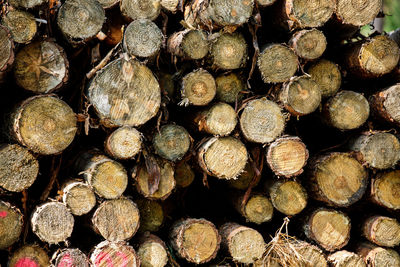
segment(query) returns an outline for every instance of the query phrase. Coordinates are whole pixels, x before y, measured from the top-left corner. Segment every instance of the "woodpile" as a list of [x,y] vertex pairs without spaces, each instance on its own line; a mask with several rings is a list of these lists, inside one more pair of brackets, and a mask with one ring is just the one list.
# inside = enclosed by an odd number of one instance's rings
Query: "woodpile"
[[383,8],[380,0],[40,0],[0,0],[0,259],[0,266],[21,267],[135,267],[191,266],[354,267],[400,267],[400,47],[400,29],[390,34],[375,32],[366,37],[360,33],[361,26],[372,23]]

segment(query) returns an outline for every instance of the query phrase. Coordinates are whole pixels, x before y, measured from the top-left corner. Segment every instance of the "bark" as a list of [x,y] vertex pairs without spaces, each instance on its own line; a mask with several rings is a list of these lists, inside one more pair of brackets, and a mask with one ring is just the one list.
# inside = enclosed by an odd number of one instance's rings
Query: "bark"
[[367,219],[363,224],[362,231],[363,229],[363,235],[370,241],[375,244],[379,246],[392,247],[398,246],[400,243],[400,225],[398,221],[394,218],[387,217],[383,216],[372,216]]
[[14,44],[12,36],[8,28],[2,25],[0,25],[0,76],[0,83],[2,82],[3,78],[3,77],[7,72],[14,61]]
[[396,210],[400,210],[400,171],[397,170],[393,171],[381,172],[375,175],[371,182],[371,190],[370,194],[372,201],[383,207],[390,209]]
[[400,100],[400,84],[395,84],[380,91],[374,94],[370,98],[370,104],[373,111],[375,115],[377,115],[384,120],[388,122],[396,125],[400,125],[400,110],[398,104]]

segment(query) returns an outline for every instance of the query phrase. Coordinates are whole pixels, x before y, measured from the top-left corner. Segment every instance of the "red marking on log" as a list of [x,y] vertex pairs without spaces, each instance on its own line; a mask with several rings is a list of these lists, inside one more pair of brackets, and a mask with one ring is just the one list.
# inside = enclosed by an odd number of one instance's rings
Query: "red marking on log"
[[0,218],[5,218],[6,217],[8,213],[5,211],[0,211]]
[[[129,261],[129,260],[126,254],[122,252],[118,251],[115,256],[116,256],[114,260],[112,258],[109,254],[103,251],[97,256],[97,257],[95,261],[95,265],[98,266],[101,264],[104,264],[106,261],[106,266],[109,267],[128,267]],[[113,262],[115,262],[117,263],[115,266]]]
[[58,267],[71,267],[75,266],[73,264],[74,262],[71,256],[67,253],[68,254],[65,254],[58,265]]
[[107,262],[107,267],[114,267],[113,262],[109,254],[103,251],[96,257],[95,264],[97,266],[99,266],[103,261]]
[[118,252],[117,251],[117,256],[121,258],[122,258],[122,263],[121,267],[127,267],[128,265],[129,260],[128,259],[126,255],[124,254],[126,253]]
[[22,258],[18,260],[14,267],[39,267],[38,263],[30,258]]

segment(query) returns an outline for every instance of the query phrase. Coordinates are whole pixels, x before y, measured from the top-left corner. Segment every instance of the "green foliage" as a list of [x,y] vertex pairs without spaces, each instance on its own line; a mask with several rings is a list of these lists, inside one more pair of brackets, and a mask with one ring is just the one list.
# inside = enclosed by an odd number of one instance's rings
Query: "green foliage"
[[389,32],[398,28],[400,28],[400,1],[398,0],[385,0],[384,3],[384,14],[385,12],[384,26],[383,28],[385,32]]

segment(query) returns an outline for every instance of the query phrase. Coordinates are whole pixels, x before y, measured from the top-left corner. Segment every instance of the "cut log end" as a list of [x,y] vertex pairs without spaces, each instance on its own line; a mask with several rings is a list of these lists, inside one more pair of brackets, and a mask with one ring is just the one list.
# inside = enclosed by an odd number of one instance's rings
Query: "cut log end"
[[264,7],[269,6],[275,3],[276,0],[256,0],[257,4],[260,6]]
[[324,115],[326,119],[328,124],[332,126],[341,130],[349,130],[358,128],[365,123],[369,116],[370,110],[368,102],[366,98],[361,94],[356,92],[350,91],[341,91],[333,97],[328,100],[324,107]]
[[162,267],[167,265],[168,259],[167,249],[165,243],[161,239],[156,236],[147,233],[140,238],[140,244],[138,249],[137,254],[141,262],[141,266],[146,267]]
[[234,261],[239,263],[250,264],[254,263],[261,258],[266,249],[264,240],[261,234],[255,230],[251,228],[239,225],[235,223],[226,223],[219,229],[222,239],[222,246],[226,248]]
[[173,13],[175,13],[177,11],[180,4],[180,0],[161,0],[160,5],[161,3],[162,8]]
[[371,267],[388,266],[400,266],[400,255],[395,250],[386,248],[378,247],[374,245],[366,243],[362,243],[357,249],[358,253],[365,259],[363,260],[369,264],[367,265]]
[[356,0],[338,0],[337,3],[335,12],[338,19],[344,24],[356,26],[362,26],[372,22],[382,8],[382,0],[366,0],[362,1]]
[[312,239],[316,242],[327,251],[334,251],[343,247],[347,244],[350,238],[350,230],[351,226],[349,217],[343,213],[335,210],[322,209],[318,209],[312,213],[310,217],[305,226],[305,232],[308,238]]
[[366,263],[364,262],[363,258],[356,254],[345,250],[341,250],[334,253],[328,256],[328,261],[332,267],[366,267]]
[[400,171],[391,171],[384,173],[379,173],[376,178],[372,180],[371,191],[371,195],[373,200],[380,205],[387,208],[395,210],[400,210]]
[[25,148],[15,144],[8,144],[0,146],[0,186],[9,191],[16,192],[20,192],[30,187],[36,179],[39,172],[39,162],[32,154],[29,150]]
[[392,247],[398,246],[400,243],[400,224],[396,219],[388,217],[382,216],[374,216],[369,218],[364,222],[363,227],[363,235],[370,241],[379,246]]
[[218,100],[228,103],[232,104],[238,102],[243,98],[243,94],[240,93],[247,89],[247,88],[241,76],[235,73],[230,73],[228,74],[222,74],[216,78],[216,96]]
[[61,242],[65,242],[67,238],[71,236],[74,225],[74,218],[73,216],[64,204],[57,202],[47,202],[37,207],[33,213],[31,218],[32,230],[39,238],[41,240],[50,244],[57,244]]
[[124,46],[127,51],[131,56],[144,57],[151,57],[156,55],[160,50],[163,39],[163,35],[161,31],[155,23],[147,19],[137,19],[129,24],[125,31],[124,42]]
[[58,250],[53,254],[52,261],[55,267],[74,266],[85,267],[89,267],[89,262],[88,258],[81,250],[74,248],[67,248],[69,249],[64,249]]
[[182,163],[178,163],[175,167],[175,177],[176,183],[178,187],[185,188],[192,184],[195,178],[195,174],[191,166],[185,162],[180,162]]
[[133,59],[127,60],[121,58],[115,60],[110,63],[99,72],[96,75],[92,81],[88,90],[88,98],[96,110],[98,115],[105,126],[139,126],[145,123],[157,114],[161,101],[161,93],[159,84],[155,77],[149,68]]
[[224,136],[228,135],[235,129],[237,122],[237,115],[234,109],[229,104],[223,103],[217,103],[212,106],[206,110],[202,112],[198,113],[194,121],[198,129],[205,132],[213,135]]
[[263,224],[261,223],[267,222],[271,220],[273,216],[273,206],[270,200],[265,196],[261,194],[252,194],[249,198],[245,205],[242,205],[243,197],[239,197],[235,206],[239,212],[245,217],[247,221],[258,224]]
[[168,40],[168,51],[174,55],[182,57],[189,59],[193,59],[195,60],[204,58],[208,54],[210,47],[209,42],[206,35],[204,31],[198,30],[186,30],[174,33]]
[[136,0],[132,1],[128,0],[121,0],[120,3],[120,9],[122,14],[132,20],[143,19],[155,20],[159,15],[161,11],[161,5],[160,0]]
[[285,0],[285,8],[287,17],[294,22],[295,26],[300,28],[315,27],[319,27],[321,26],[330,19],[334,11],[335,11],[336,5],[334,0],[302,0],[298,1],[294,0]]
[[316,246],[310,244],[306,242],[301,242],[293,244],[295,248],[302,258],[302,264],[299,266],[305,266],[309,267],[313,266],[318,267],[328,267],[328,264],[324,254],[321,250],[321,249]]
[[176,186],[176,182],[174,178],[174,169],[170,163],[165,161],[159,164],[160,170],[160,178],[157,190],[153,192],[151,192],[150,184],[149,180],[155,178],[151,178],[145,165],[140,165],[137,170],[135,179],[136,181],[136,188],[138,192],[148,199],[155,200],[165,200],[172,192]]
[[208,13],[210,17],[217,25],[222,26],[233,26],[237,25],[238,26],[243,24],[247,22],[252,14],[254,4],[254,0],[240,1],[242,0],[234,0],[227,2],[224,0],[215,0],[210,2],[210,4],[208,7]]
[[72,181],[64,186],[63,191],[63,202],[70,210],[73,215],[80,216],[86,214],[91,211],[96,204],[96,199],[95,195],[90,186],[85,183],[77,181]]
[[42,41],[40,42],[35,42],[24,47],[19,51],[15,58],[14,75],[17,84],[24,89],[37,93],[50,93],[58,89],[66,83],[68,79],[68,61],[63,49],[55,43],[48,41]]
[[182,89],[181,89],[183,100],[187,99],[188,103],[197,106],[202,106],[206,105],[212,101],[215,96],[216,92],[216,85],[214,77],[210,73],[202,69],[198,69],[190,73],[185,76],[182,81]]
[[0,74],[1,74],[7,70],[9,66],[11,66],[14,61],[14,43],[10,32],[8,28],[2,25],[0,25]]
[[310,181],[310,189],[313,197],[328,204],[333,206],[346,207],[360,200],[366,189],[368,182],[368,173],[364,167],[353,157],[346,153],[332,153],[317,159],[312,163]]
[[247,150],[243,143],[237,139],[232,137],[224,137],[218,138],[214,137],[206,141],[201,147],[198,154],[198,161],[203,170],[211,175],[221,179],[235,179],[243,170],[247,162],[248,158]]
[[279,100],[292,115],[297,116],[301,116],[309,114],[315,111],[319,106],[321,102],[321,92],[317,83],[308,76],[299,76],[301,77],[296,77],[290,80],[290,82],[284,84],[281,91],[279,95]]
[[328,60],[322,59],[312,65],[308,68],[308,72],[313,80],[318,84],[320,89],[322,98],[326,98],[335,95],[339,89],[341,85],[342,79],[340,70],[338,66],[334,63]]
[[234,34],[226,33],[222,33],[212,45],[211,53],[213,60],[213,64],[217,67],[221,69],[228,70],[237,69],[245,65],[247,58],[247,44],[243,36],[239,33],[232,33]]
[[75,136],[77,129],[77,120],[74,112],[65,102],[51,95],[43,95],[29,98],[19,105],[17,109],[13,114],[12,120],[13,126],[12,132],[17,141],[31,150],[36,153],[47,155],[60,153],[71,144]]
[[239,190],[246,190],[249,186],[255,175],[255,172],[253,167],[251,163],[247,163],[243,171],[238,177],[237,179],[233,179],[227,180],[229,186],[235,188]]
[[8,263],[8,266],[13,267],[25,266],[46,267],[50,266],[50,260],[45,250],[41,248],[37,245],[25,245],[17,250],[17,251],[13,253]]
[[98,0],[98,1],[105,10],[107,9],[111,9],[112,8],[121,2],[119,1],[121,0]]
[[290,78],[294,75],[297,70],[299,62],[297,57],[295,53],[289,48],[283,45],[279,44],[273,44],[266,47],[259,56],[257,63],[262,77],[265,83],[277,83],[289,81]]
[[120,241],[128,240],[135,234],[139,227],[139,210],[136,204],[130,200],[125,198],[119,198],[121,199],[108,200],[103,202],[96,210],[92,218],[92,222],[97,232],[101,234],[101,236],[107,240],[115,242]]
[[9,2],[13,7],[26,9],[30,9],[42,6],[43,4],[47,3],[47,0],[10,0]]
[[370,100],[372,109],[374,110],[376,114],[382,117],[386,121],[400,125],[400,106],[396,104],[400,102],[400,84],[396,84],[389,87],[373,95]]
[[23,228],[23,216],[21,212],[17,208],[13,207],[7,202],[0,201],[0,249],[6,249],[16,242],[18,240]]
[[90,258],[91,266],[95,267],[114,266],[120,266],[122,262],[126,266],[133,267],[140,267],[140,260],[133,248],[124,242],[115,242],[103,241],[97,245],[92,253],[91,252]]
[[2,16],[2,24],[10,29],[13,39],[15,42],[24,44],[30,42],[35,36],[37,31],[37,27],[35,19],[33,15],[27,12],[19,10],[9,10],[6,15]]
[[205,263],[216,257],[220,244],[220,237],[214,225],[210,222],[204,219],[187,219],[185,220],[176,222],[172,227],[170,234],[170,238],[172,245],[180,257],[185,259],[190,262],[198,264]]
[[313,60],[319,58],[323,54],[325,50],[327,45],[327,41],[322,31],[315,29],[309,30],[303,30],[299,31],[294,34],[289,42],[289,44],[294,50],[297,55],[302,58],[309,60]]
[[160,131],[156,133],[153,139],[153,146],[157,154],[166,159],[172,161],[176,161],[181,159],[188,151],[190,147],[191,143],[191,138],[189,134],[185,128],[181,126],[173,124],[168,124],[161,127]]
[[275,103],[265,98],[253,100],[248,102],[242,113],[240,117],[240,126],[243,134],[245,138],[249,141],[259,143],[268,143],[273,141],[279,136],[283,133],[285,125],[285,119],[279,106]]
[[163,223],[164,219],[164,214],[163,209],[160,203],[153,201],[145,199],[138,199],[136,202],[138,206],[140,213],[140,226],[139,231],[140,233],[144,233],[148,231],[151,232],[157,232]]
[[69,41],[78,43],[85,41],[94,37],[98,34],[102,27],[105,20],[105,12],[102,6],[98,1],[94,0],[71,0],[64,3],[60,8],[58,12],[57,19],[57,24],[61,31],[66,37]]
[[267,151],[267,161],[271,169],[275,174],[279,176],[283,176],[289,178],[293,176],[297,176],[303,172],[303,168],[306,164],[308,159],[309,154],[307,149],[305,145],[300,138],[296,137],[288,136],[276,139],[268,148]]
[[141,150],[142,146],[142,137],[140,132],[133,127],[125,126],[126,127],[121,127],[116,130],[108,136],[105,142],[105,150],[107,154],[114,158],[121,160],[133,159]]
[[293,216],[301,212],[305,208],[307,204],[308,196],[306,191],[301,184],[295,181],[275,181],[269,189],[270,198],[273,205],[278,211],[288,216]]

